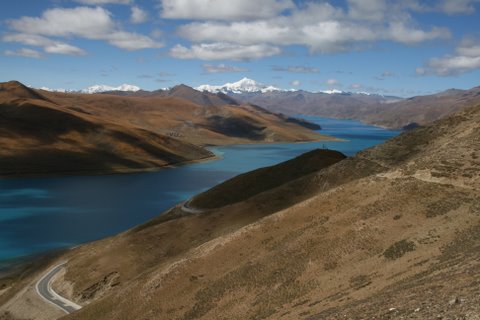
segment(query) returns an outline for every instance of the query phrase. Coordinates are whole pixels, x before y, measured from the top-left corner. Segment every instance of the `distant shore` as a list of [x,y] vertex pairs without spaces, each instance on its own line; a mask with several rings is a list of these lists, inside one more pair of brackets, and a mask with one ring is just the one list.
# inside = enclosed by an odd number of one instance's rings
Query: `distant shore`
[[[208,161],[219,160],[218,156],[212,153],[211,156],[202,158],[167,164],[160,166],[141,168],[126,168],[107,170],[73,170],[52,172],[24,173],[16,173],[0,174],[0,180],[4,179],[37,178],[41,178],[73,176],[99,176],[106,175],[129,174],[141,173],[156,172],[168,168],[173,168],[186,165]],[[238,145],[258,145],[263,144],[270,145],[274,144],[299,143],[306,143],[322,141],[336,142],[340,142],[345,140],[325,135],[321,135],[319,139],[296,141],[285,141],[263,142],[225,143],[227,144],[213,145],[206,145],[203,147],[207,149],[210,147],[220,147]]]

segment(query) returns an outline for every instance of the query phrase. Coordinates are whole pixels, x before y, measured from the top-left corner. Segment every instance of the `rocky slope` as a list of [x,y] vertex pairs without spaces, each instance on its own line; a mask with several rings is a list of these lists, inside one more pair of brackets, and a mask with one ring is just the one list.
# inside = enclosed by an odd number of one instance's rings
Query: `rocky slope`
[[2,146],[0,153],[0,176],[43,174],[124,172],[157,168],[166,165],[208,158],[214,155],[201,147],[212,144],[249,143],[267,142],[319,140],[323,137],[301,125],[290,121],[286,118],[249,105],[240,106],[224,105],[200,105],[175,97],[134,97],[97,94],[57,93],[30,89],[20,83],[14,81],[0,84],[0,142]]
[[[54,284],[54,288],[85,307],[63,319],[336,319],[340,318],[353,319],[477,319],[480,315],[480,146],[480,104],[427,126],[407,132],[383,144],[359,153],[355,156],[296,174],[280,184],[268,184],[242,199],[218,204],[223,206],[194,214],[175,208],[146,224],[114,237],[75,248],[60,259],[68,259],[66,274]],[[292,162],[251,174],[263,179],[296,166],[310,166],[308,159],[330,155],[321,149],[313,154],[297,158]],[[229,181],[221,188],[207,192],[218,198],[237,184],[248,191],[246,184],[256,185],[255,178],[247,177]]]

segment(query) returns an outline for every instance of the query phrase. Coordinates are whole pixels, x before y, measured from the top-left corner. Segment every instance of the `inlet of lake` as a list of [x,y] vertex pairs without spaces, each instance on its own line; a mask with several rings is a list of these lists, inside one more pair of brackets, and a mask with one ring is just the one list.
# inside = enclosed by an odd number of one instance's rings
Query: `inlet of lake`
[[351,157],[359,151],[380,143],[400,133],[399,132],[366,125],[356,121],[301,116],[322,126],[320,133],[347,140],[343,142],[324,142],[227,146],[211,148],[219,156],[219,160],[210,161],[163,169],[156,172],[95,176],[69,176],[61,177],[0,179],[0,269],[8,264],[15,258],[67,247],[113,235],[145,222],[158,215],[174,205],[231,177],[254,169],[279,163],[316,148],[326,148],[338,150]]

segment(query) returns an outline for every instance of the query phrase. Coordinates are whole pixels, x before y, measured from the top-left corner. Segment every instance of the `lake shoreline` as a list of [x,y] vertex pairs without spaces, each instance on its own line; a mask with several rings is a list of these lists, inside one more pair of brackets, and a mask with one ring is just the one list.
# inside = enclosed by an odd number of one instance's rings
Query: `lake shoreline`
[[[82,171],[69,171],[61,172],[39,173],[27,173],[0,175],[0,180],[18,179],[27,178],[25,179],[66,177],[73,176],[98,176],[121,175],[125,174],[148,173],[157,172],[169,168],[174,168],[193,164],[203,162],[219,160],[218,156],[212,153],[212,156],[163,165],[164,166],[158,166],[146,168],[130,169],[123,169],[108,171],[92,171],[88,170]],[[341,142],[345,140],[325,135],[322,135],[322,138],[309,140],[295,141],[289,141],[261,142],[230,143],[219,145],[206,145],[202,147],[208,150],[208,148],[217,148],[233,146],[252,145],[264,145],[287,144],[291,143],[294,144],[308,143],[325,141],[326,142]]]
[[213,187],[226,180],[243,173],[282,162],[314,149],[324,149],[337,150],[349,156],[384,141],[398,133],[360,124],[356,121],[319,118],[313,118],[316,122],[322,124],[322,134],[329,137],[328,141],[322,138],[312,141],[253,143],[202,146],[211,151],[212,157],[146,170],[131,170],[127,172],[106,173],[102,172],[95,175],[67,175],[63,174],[55,175],[19,176],[0,179],[0,216],[3,220],[3,232],[0,228],[0,255],[5,265],[10,257],[27,256],[32,253],[45,253],[58,248],[68,248],[113,235],[148,221],[177,204]]

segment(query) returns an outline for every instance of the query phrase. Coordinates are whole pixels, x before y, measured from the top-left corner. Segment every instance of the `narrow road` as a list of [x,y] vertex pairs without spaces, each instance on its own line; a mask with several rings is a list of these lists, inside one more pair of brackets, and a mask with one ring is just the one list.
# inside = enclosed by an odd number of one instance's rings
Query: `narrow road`
[[181,210],[187,213],[194,214],[200,214],[205,212],[205,210],[194,208],[190,206],[190,200],[188,200],[184,202],[181,207]]
[[37,282],[36,287],[37,294],[41,297],[47,302],[54,305],[62,310],[68,314],[74,312],[82,307],[67,299],[62,297],[58,294],[52,289],[51,284],[53,278],[64,266],[66,262],[63,262],[50,269],[47,273],[43,275],[41,279]]

